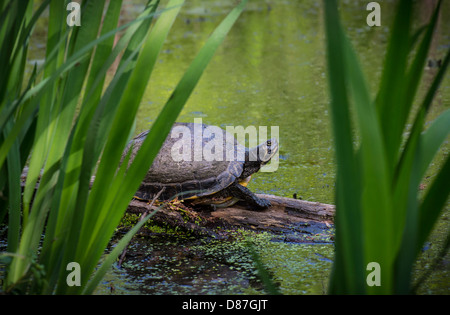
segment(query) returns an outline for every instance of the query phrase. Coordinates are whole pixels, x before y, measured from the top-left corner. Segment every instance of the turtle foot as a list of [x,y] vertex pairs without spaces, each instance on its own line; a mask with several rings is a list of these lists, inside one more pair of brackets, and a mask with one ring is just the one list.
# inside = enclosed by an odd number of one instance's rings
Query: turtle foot
[[253,208],[256,210],[262,210],[266,209],[271,206],[271,205],[270,201],[258,197],[246,187],[243,186],[237,183],[236,183],[229,188],[233,195],[234,196],[246,202]]
[[256,204],[259,209],[266,209],[270,207],[271,205],[270,201],[265,199],[258,198],[258,200],[255,200]]

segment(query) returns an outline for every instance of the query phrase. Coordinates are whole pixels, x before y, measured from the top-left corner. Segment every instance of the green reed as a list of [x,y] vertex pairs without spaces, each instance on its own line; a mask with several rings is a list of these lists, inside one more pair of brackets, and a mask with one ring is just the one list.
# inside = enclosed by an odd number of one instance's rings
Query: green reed
[[[0,262],[6,264],[3,292],[59,294],[91,293],[144,220],[127,234],[109,255],[102,260],[105,249],[129,203],[177,117],[193,90],[216,50],[243,10],[247,0],[240,2],[225,18],[208,39],[184,74],[156,120],[138,155],[128,169],[120,165],[121,154],[134,131],[136,115],[159,52],[183,4],[184,0],[170,0],[165,8],[157,11],[159,0],[150,0],[138,18],[118,28],[118,20],[123,1],[85,0],[81,6],[81,26],[68,27],[66,1],[48,0],[41,2],[35,9],[33,1],[0,1],[0,72],[0,221],[8,226],[8,251],[0,254]],[[30,78],[26,81],[25,70],[29,40],[38,19],[48,7],[49,13],[45,62],[40,66],[35,66]],[[76,261],[81,267],[81,286],[67,286],[67,264]],[[118,57],[120,61],[110,82],[106,85],[107,72]],[[28,172],[22,194],[21,175],[26,164]],[[120,39],[114,46],[114,36],[122,31]]]
[[[337,165],[336,194],[336,229],[335,258],[330,284],[330,293],[386,294],[411,292],[411,273],[414,262],[447,200],[449,194],[450,160],[448,156],[423,198],[419,196],[419,185],[434,156],[450,132],[450,110],[446,110],[425,130],[425,118],[450,60],[450,53],[446,55],[442,64],[418,109],[412,108],[419,87],[428,52],[439,14],[440,1],[427,25],[414,31],[412,21],[414,1],[400,0],[390,34],[381,80],[376,97],[371,98],[358,58],[343,30],[338,13],[337,2],[333,0],[324,1],[329,86],[330,88],[332,120]],[[368,286],[366,278],[373,269],[365,270],[371,261],[380,265],[380,286]],[[404,134],[409,117],[413,117],[412,127],[406,138]]]

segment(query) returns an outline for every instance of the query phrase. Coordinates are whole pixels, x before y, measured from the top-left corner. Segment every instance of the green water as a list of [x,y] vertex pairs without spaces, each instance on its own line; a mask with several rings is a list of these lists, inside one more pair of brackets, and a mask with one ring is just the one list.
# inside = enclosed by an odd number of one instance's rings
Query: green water
[[[254,177],[249,187],[255,191],[291,197],[295,193],[305,199],[332,203],[333,195],[334,170],[332,144],[330,135],[324,62],[323,35],[320,17],[320,7],[306,3],[250,1],[248,7],[234,27],[208,67],[178,120],[192,122],[194,118],[201,118],[204,123],[221,126],[257,126],[279,126],[280,161],[278,170],[274,173],[260,173]],[[157,113],[164,104],[179,79],[208,35],[230,9],[232,4],[225,1],[189,1],[175,24],[149,85],[146,97],[147,102],[141,109],[137,131],[148,128]]]
[[[294,193],[306,200],[333,203],[335,170],[333,158],[333,146],[328,109],[328,103],[322,6],[320,1],[268,1],[252,0],[214,57],[178,119],[184,122],[193,122],[194,118],[201,118],[204,123],[221,126],[269,126],[279,126],[280,161],[278,170],[274,173],[260,173],[254,177],[249,186],[253,191],[291,197]],[[139,115],[136,133],[149,128],[184,72],[208,36],[234,4],[230,1],[187,1],[169,35],[150,81]],[[343,21],[359,55],[370,85],[375,88],[379,79],[393,7],[391,0],[382,3],[382,27],[370,28],[366,23],[365,1],[346,1],[343,6]],[[449,102],[448,79],[442,89],[446,91],[443,108],[448,107]],[[442,34],[449,34],[449,26],[441,22]],[[438,45],[435,52],[440,56],[445,50]],[[443,41],[449,43],[448,36]]]
[[[177,121],[193,122],[194,118],[202,118],[203,123],[221,126],[275,126],[279,126],[279,169],[273,173],[258,173],[249,185],[252,191],[291,197],[294,193],[305,200],[334,203],[335,164],[329,114],[324,39],[323,7],[320,1],[250,0],[247,7],[212,60]],[[97,293],[220,293],[261,293],[260,287],[252,285],[253,273],[246,269],[247,258],[238,257],[238,262],[212,260],[205,252],[218,249],[218,244],[195,244],[178,240],[168,244],[154,240],[147,240],[148,251],[142,250],[148,260],[161,258],[161,264],[149,262],[132,268],[132,258],[127,273],[122,270],[113,270]],[[136,133],[149,129],[179,80],[209,35],[234,5],[234,1],[189,0],[183,7],[164,46],[147,89],[138,117]],[[261,251],[262,259],[285,294],[321,294],[326,292],[327,280],[331,268],[332,244],[298,245],[267,241]],[[366,25],[366,1],[341,1],[341,12],[344,25],[358,53],[370,86],[374,90],[378,84],[395,1],[379,1],[382,9],[381,26],[372,28]],[[442,10],[445,14],[441,19],[431,54],[433,58],[441,58],[450,45],[450,25],[449,20],[450,2],[446,1]],[[430,120],[450,106],[450,80],[447,75],[433,105]],[[443,272],[436,277],[442,282],[437,289],[432,285],[422,293],[448,293],[448,258]],[[122,19],[131,19],[139,13],[145,1],[126,2]],[[32,47],[33,60],[42,58],[43,47],[38,40]],[[178,265],[181,260],[200,269],[189,272]],[[428,12],[425,5],[415,19],[419,25]],[[448,152],[448,142],[435,161],[437,166]],[[239,248],[232,244],[226,244],[229,251],[239,252]],[[440,224],[442,231],[448,230],[448,221],[443,220]],[[423,77],[428,81],[433,74],[430,69]],[[196,249],[202,253],[201,259],[192,254]],[[205,270],[210,270],[209,276],[205,276]],[[442,235],[438,233],[436,239],[442,239]]]
[[114,267],[107,275],[97,289],[95,294],[242,294],[266,294],[264,286],[261,282],[245,241],[250,238],[270,275],[282,294],[326,294],[328,284],[328,274],[332,264],[333,246],[325,243],[296,245],[273,240],[273,236],[266,233],[258,234],[251,232],[240,231],[228,240],[217,240],[193,238],[182,236],[153,236],[134,240],[129,247],[127,257],[120,268]]

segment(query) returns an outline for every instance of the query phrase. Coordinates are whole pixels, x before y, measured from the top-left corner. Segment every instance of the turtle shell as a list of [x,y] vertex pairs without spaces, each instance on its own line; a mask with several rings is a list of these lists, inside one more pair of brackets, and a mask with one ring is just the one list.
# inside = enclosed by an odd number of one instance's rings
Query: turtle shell
[[[175,123],[145,177],[136,195],[138,198],[150,200],[164,188],[158,199],[165,200],[172,198],[179,193],[179,199],[188,199],[213,195],[229,186],[242,175],[245,158],[245,147],[239,144],[233,135],[218,127],[195,123]],[[134,159],[149,131],[145,131],[132,140],[125,151],[123,157],[131,147],[130,163]]]

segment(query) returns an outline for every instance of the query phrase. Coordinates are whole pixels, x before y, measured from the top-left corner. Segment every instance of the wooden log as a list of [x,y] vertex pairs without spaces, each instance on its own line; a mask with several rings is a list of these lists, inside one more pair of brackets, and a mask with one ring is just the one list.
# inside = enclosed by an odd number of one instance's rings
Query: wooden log
[[334,205],[327,204],[316,202],[312,202],[278,196],[257,194],[258,197],[269,199],[272,205],[268,209],[261,211],[257,211],[251,210],[248,206],[239,203],[231,207],[218,209],[209,214],[215,218],[219,218],[234,226],[240,226],[258,230],[275,232],[296,231],[302,232],[305,226],[309,226],[313,225],[320,226],[315,223],[322,223],[321,226],[328,227],[333,223],[335,209]]
[[[259,211],[253,210],[243,203],[238,203],[230,207],[213,209],[208,207],[191,207],[187,204],[180,204],[175,207],[166,206],[158,210],[152,218],[152,221],[157,224],[165,224],[171,226],[190,231],[196,234],[215,235],[216,227],[225,227],[229,229],[244,228],[259,231],[265,231],[277,233],[289,233],[298,232],[317,233],[321,230],[329,229],[333,221],[335,208],[334,205],[326,204],[270,195],[259,195],[258,196],[270,200],[272,206],[265,210]],[[131,200],[128,211],[134,213],[139,213],[148,212],[158,208],[149,206],[147,202],[136,200]]]
[[[238,203],[230,207],[213,209],[208,207],[191,207],[187,205],[180,204],[175,207],[168,206],[160,208],[152,218],[153,222],[191,231],[197,234],[215,235],[213,229],[219,225],[231,228],[243,227],[255,230],[278,232],[289,231],[303,231],[305,226],[318,225],[329,227],[333,222],[335,210],[335,206],[333,205],[265,194],[257,194],[258,197],[268,199],[271,203],[271,207],[265,210],[259,211],[252,210],[249,206],[243,203]],[[129,205],[127,211],[133,213],[149,213],[158,208],[150,205],[147,202],[138,200],[131,200]],[[25,169],[22,175],[22,184],[24,184],[27,173]]]
[[316,202],[306,201],[300,199],[296,199],[271,195],[257,194],[261,198],[267,199],[271,202],[272,206],[271,208],[281,208],[288,214],[301,217],[303,218],[331,223],[333,221],[335,212],[335,207],[334,205]]

